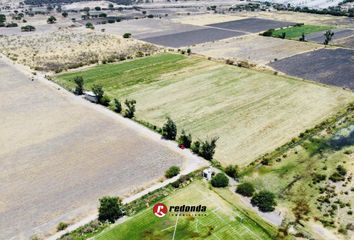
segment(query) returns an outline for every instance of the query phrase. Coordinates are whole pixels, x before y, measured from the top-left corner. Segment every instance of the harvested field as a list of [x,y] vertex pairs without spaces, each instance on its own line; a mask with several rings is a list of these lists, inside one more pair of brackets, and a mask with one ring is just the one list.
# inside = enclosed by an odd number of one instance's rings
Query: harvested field
[[103,61],[115,61],[128,56],[135,56],[136,52],[151,53],[157,49],[150,45],[131,39],[126,39],[111,35],[92,32],[91,30],[72,30],[61,30],[56,32],[44,34],[37,34],[26,36],[6,36],[0,37],[0,51],[13,60],[37,70],[46,71],[60,71],[66,69],[74,68]]
[[218,23],[231,21],[243,19],[245,17],[236,16],[236,15],[216,14],[198,14],[200,15],[181,16],[173,18],[171,20],[178,23],[186,24],[190,24],[200,26],[204,26],[206,25]]
[[[348,29],[334,29],[331,31],[335,33],[334,34],[332,40],[334,43],[343,38],[349,37],[352,36],[354,37],[354,30]],[[306,36],[306,40],[315,42],[319,43],[323,43],[325,38],[324,36],[325,32],[326,31],[321,31],[319,32],[310,34]]]
[[163,175],[165,170],[172,165],[178,165],[187,170],[192,162],[198,164],[198,160],[186,163],[186,156],[173,147],[161,141],[159,136],[131,122],[126,121],[114,113],[94,105],[56,87],[36,80],[32,81],[25,75],[1,60],[0,65],[0,112],[1,116],[0,143],[0,194],[0,239],[28,239],[34,233],[41,233],[54,228],[61,221],[69,222],[75,218],[80,218],[95,213],[98,199],[104,195],[119,195],[128,194],[156,181]]
[[266,64],[270,62],[291,56],[297,54],[321,48],[324,46],[313,43],[306,43],[302,42],[285,40],[281,39],[264,37],[256,35],[246,35],[241,37],[226,39],[210,43],[205,43],[197,45],[192,48],[192,51],[210,57],[222,59],[233,59],[239,61],[247,61],[258,64]]
[[354,73],[354,50],[337,48],[339,49],[322,49],[289,57],[269,64],[272,67],[280,71],[290,75],[319,82],[325,84],[348,88],[354,91],[354,83],[353,79]]
[[246,18],[248,19],[244,19],[226,22],[211,24],[208,25],[208,26],[220,28],[225,29],[238,31],[255,33],[263,31],[270,29],[274,29],[284,27],[290,26],[296,24],[293,22],[285,22],[266,19],[256,18]]
[[95,29],[99,31],[103,29],[108,33],[122,35],[125,33],[131,33],[134,38],[141,39],[149,37],[154,37],[168,34],[177,33],[201,29],[202,27],[185,24],[176,23],[169,21],[165,19],[161,20],[162,19],[140,19],[136,20],[132,20],[124,21],[113,24],[97,25]]
[[335,44],[345,47],[350,48],[354,48],[354,36],[346,38],[344,38],[340,39],[336,41],[335,40]]
[[202,29],[184,32],[165,35],[155,37],[145,38],[141,39],[144,41],[159,45],[177,48],[179,47],[190,46],[201,43],[214,41],[227,38],[244,35],[244,33],[235,31],[231,31],[219,29],[209,28]]
[[285,143],[306,129],[311,127],[338,110],[342,106],[353,100],[353,96],[351,92],[327,86],[322,86],[290,78],[227,65],[210,61],[197,57],[187,57],[176,54],[162,54],[118,64],[103,65],[82,71],[71,72],[60,75],[55,78],[58,83],[70,89],[74,88],[73,79],[77,76],[83,76],[86,82],[86,86],[89,90],[95,83],[103,86],[109,96],[118,98],[123,101],[127,97],[137,99],[137,118],[162,127],[168,115],[176,122],[179,130],[184,129],[192,133],[195,141],[197,138],[204,139],[208,137],[219,136],[215,158],[225,164],[248,164],[257,157]]
[[[250,211],[240,207],[239,200],[235,195],[226,189],[213,191],[209,189],[207,183],[200,181],[196,181],[188,186],[175,192],[162,201],[167,207],[172,206],[183,206],[181,205],[196,206],[201,205],[207,208],[206,212],[188,213],[181,213],[179,217],[176,216],[177,213],[169,213],[162,218],[158,218],[153,214],[152,207],[142,211],[125,222],[110,229],[95,237],[96,240],[124,240],[159,239],[163,240],[168,239],[173,239],[173,235],[177,239],[194,239],[197,235],[199,239],[228,239],[247,240],[268,240],[272,239],[276,233],[275,228]],[[174,235],[175,225],[177,230]],[[189,214],[193,216],[185,216]]]

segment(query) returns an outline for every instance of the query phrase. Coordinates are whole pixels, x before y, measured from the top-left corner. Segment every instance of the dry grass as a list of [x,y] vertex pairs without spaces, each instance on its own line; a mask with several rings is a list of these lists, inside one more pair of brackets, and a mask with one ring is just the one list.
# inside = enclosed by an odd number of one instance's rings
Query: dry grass
[[255,35],[249,35],[245,36],[217,41],[212,43],[206,43],[197,45],[193,47],[192,51],[198,53],[215,58],[227,59],[231,58],[240,61],[247,61],[259,64],[266,64],[277,59],[277,60],[301,53],[316,49],[323,48],[323,46],[318,44],[286,40]]
[[45,33],[22,36],[4,36],[0,37],[0,51],[12,59],[33,69],[43,71],[54,71],[59,72],[66,69],[74,68],[96,63],[100,61],[105,61],[110,62],[129,57],[134,57],[137,52],[152,53],[157,49],[150,44],[146,44],[132,39],[125,39],[121,37],[106,34],[98,33],[89,30],[71,29],[63,29],[50,33]]

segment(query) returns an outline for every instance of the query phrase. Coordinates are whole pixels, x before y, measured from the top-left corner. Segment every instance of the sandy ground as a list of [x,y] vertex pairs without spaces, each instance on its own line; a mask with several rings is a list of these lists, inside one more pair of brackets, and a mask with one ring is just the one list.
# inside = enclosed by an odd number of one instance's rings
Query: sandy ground
[[[61,221],[78,220],[96,211],[98,199],[104,195],[120,195],[133,193],[157,181],[170,165],[180,165],[184,170],[202,166],[205,164],[192,155],[180,150],[172,143],[160,140],[160,136],[133,122],[123,118],[104,108],[74,96],[53,84],[46,83],[42,80],[31,81],[28,76],[1,59],[0,68],[1,115],[0,128],[0,165],[2,170],[0,174],[0,191],[1,195],[0,208],[0,239],[26,239],[33,234],[50,231]],[[192,167],[187,166],[193,157]]]
[[213,14],[208,14],[195,15],[187,16],[181,16],[172,18],[171,20],[175,22],[185,24],[189,24],[201,26],[217,23],[230,21],[244,19],[244,17],[239,16],[235,15]]
[[215,58],[224,59],[230,59],[241,60],[264,65],[276,59],[280,59],[304,52],[311,51],[315,49],[323,48],[323,46],[315,43],[305,43],[297,41],[278,39],[277,38],[265,37],[253,34],[254,35],[249,35],[212,42],[197,45],[192,48],[193,52]]
[[13,60],[37,70],[46,71],[55,71],[73,68],[91,64],[110,59],[118,59],[121,57],[134,56],[139,51],[146,53],[150,53],[154,52],[156,48],[148,44],[132,39],[126,39],[120,36],[114,36],[109,34],[101,33],[85,29],[62,29],[55,32],[45,33],[36,33],[26,36],[6,36],[0,37],[0,51]]

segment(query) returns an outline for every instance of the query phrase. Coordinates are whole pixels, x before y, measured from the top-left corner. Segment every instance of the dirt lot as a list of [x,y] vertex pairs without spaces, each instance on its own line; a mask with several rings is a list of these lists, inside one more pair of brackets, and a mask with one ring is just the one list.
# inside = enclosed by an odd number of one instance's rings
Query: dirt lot
[[314,80],[321,83],[348,88],[354,91],[354,84],[353,80],[354,72],[354,50],[337,48],[339,49],[321,49],[316,51],[300,54],[271,63],[270,66],[284,73],[306,79]]
[[114,113],[76,97],[47,83],[36,80],[30,81],[28,76],[0,60],[0,99],[1,103],[0,156],[0,239],[9,239],[13,236],[26,239],[35,232],[41,232],[55,228],[58,222],[86,216],[96,209],[98,199],[104,195],[121,195],[135,191],[159,179],[170,165],[178,165],[187,170],[193,161],[186,161],[186,153],[179,150],[168,142],[162,141],[159,136],[132,122],[122,118]]
[[256,35],[247,35],[245,36],[221,40],[211,43],[205,43],[197,45],[192,48],[193,52],[216,58],[225,59],[246,60],[253,63],[260,64],[266,64],[277,59],[277,60],[291,56],[300,53],[309,51],[321,48],[324,46],[313,43],[305,43],[301,42],[268,37],[264,37]]
[[191,46],[199,43],[210,42],[231,37],[244,35],[244,33],[236,31],[230,31],[221,29],[213,28],[206,28],[202,29],[185,32],[171,34],[154,37],[148,38],[144,38],[141,40],[151,43],[163,46],[173,47],[176,48],[186,46]]
[[274,29],[278,28],[291,26],[295,24],[294,22],[277,21],[273,20],[257,18],[248,18],[244,19],[218,23],[207,25],[213,27],[214,27],[231,30],[247,32],[255,33],[263,31],[270,29]]
[[205,25],[217,23],[230,21],[242,19],[244,18],[239,16],[234,15],[218,14],[202,14],[200,15],[196,15],[184,16],[176,17],[172,18],[172,21],[179,23],[196,25],[203,26]]
[[97,33],[91,30],[81,29],[63,29],[55,32],[38,34],[34,34],[26,36],[6,36],[0,37],[0,51],[17,62],[28,66],[34,69],[45,71],[55,71],[83,66],[89,64],[97,63],[99,61],[105,61],[116,60],[122,57],[133,56],[139,51],[146,53],[151,53],[157,49],[148,44],[132,39],[125,39],[121,37],[101,33]]

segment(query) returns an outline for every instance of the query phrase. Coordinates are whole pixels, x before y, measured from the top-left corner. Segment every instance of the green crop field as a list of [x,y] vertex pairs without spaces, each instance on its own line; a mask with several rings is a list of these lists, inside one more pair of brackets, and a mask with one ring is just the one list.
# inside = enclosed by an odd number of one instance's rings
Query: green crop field
[[[117,240],[122,239],[122,240],[159,239],[173,239],[173,235],[175,230],[175,239],[213,239],[264,240],[271,239],[276,233],[275,228],[262,220],[255,213],[251,213],[233,204],[238,201],[235,194],[226,189],[220,190],[216,192],[209,190],[207,184],[201,181],[197,181],[192,183],[188,186],[167,197],[163,202],[168,206],[175,205],[202,205],[208,207],[205,215],[199,216],[189,213],[181,214],[178,216],[168,214],[161,218],[156,217],[153,213],[151,207],[130,218],[122,224],[114,226],[100,234],[94,239],[99,240],[109,240],[113,239]],[[231,204],[223,199],[224,198],[233,203]]]
[[283,33],[287,34],[285,36],[285,38],[290,39],[297,39],[302,36],[303,32],[306,35],[312,33],[319,32],[331,29],[333,29],[333,27],[329,26],[309,25],[303,25],[301,26],[295,26],[282,29],[275,30],[272,34],[273,37],[280,37]]
[[54,80],[68,89],[74,89],[73,79],[77,76],[82,76],[85,81],[85,88],[90,89],[94,83],[102,85],[109,97],[120,99],[123,103],[126,98],[131,98],[137,101],[137,119],[147,121],[161,127],[168,116],[176,122],[179,130],[183,129],[192,133],[194,140],[218,136],[215,158],[223,164],[248,164],[259,156],[285,143],[306,129],[312,127],[348,103],[353,100],[353,93],[338,88],[311,83],[287,77],[223,64],[197,57],[166,53],[116,64],[102,65],[80,71],[66,73],[56,76]]

